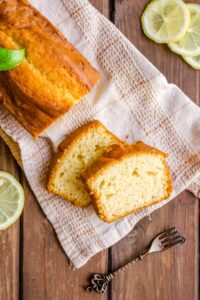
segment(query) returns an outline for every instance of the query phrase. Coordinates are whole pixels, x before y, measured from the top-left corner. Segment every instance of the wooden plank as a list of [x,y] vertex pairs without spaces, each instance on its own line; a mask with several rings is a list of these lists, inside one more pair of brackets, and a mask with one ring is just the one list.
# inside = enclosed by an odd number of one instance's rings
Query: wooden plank
[[92,299],[92,295],[88,296],[82,287],[87,283],[86,279],[89,274],[97,269],[102,271],[105,270],[107,261],[105,252],[99,254],[90,262],[84,267],[79,270],[69,270],[69,265],[68,260],[61,247],[57,239],[52,226],[45,217],[42,212],[24,177],[23,178],[23,184],[26,194],[26,201],[24,213],[23,232],[23,299],[44,299],[53,300],[57,299],[61,300],[72,299]]
[[90,0],[91,3],[95,6],[97,10],[101,12],[102,14],[108,18],[109,18],[110,12],[110,1],[108,0]]
[[[94,257],[87,265],[76,271],[70,270],[68,260],[61,247],[57,239],[54,231],[51,225],[45,217],[40,208],[23,174],[22,182],[26,195],[26,201],[24,213],[23,230],[23,288],[21,292],[21,299],[28,300],[36,299],[41,300],[45,299],[52,300],[58,299],[61,300],[76,300],[93,299],[94,295],[86,293],[83,288],[87,282],[87,278],[92,273],[97,271],[104,272],[107,270],[107,251],[104,251]],[[92,1],[99,10],[108,15],[108,1],[103,0],[99,1]],[[107,295],[103,295],[100,299],[107,299]]]
[[129,260],[134,255],[139,254],[141,250],[145,248],[154,236],[161,231],[172,226],[176,226],[187,239],[186,244],[177,246],[163,253],[151,255],[139,263],[134,265],[129,269],[122,273],[113,281],[112,288],[113,299],[118,300],[141,300],[170,300],[198,300],[198,220],[198,208],[197,201],[189,192],[184,192],[178,198],[159,210],[153,213],[151,222],[146,218],[137,224],[134,230],[125,238],[112,248],[112,268],[114,269]]
[[[149,60],[165,75],[169,82],[172,82],[177,85],[192,99],[197,103],[199,103],[199,71],[195,71],[182,60],[181,57],[172,52],[166,45],[160,45],[152,41],[145,36],[142,31],[141,25],[140,18],[145,7],[149,2],[149,0],[116,0],[114,19],[116,25],[127,37]],[[200,0],[194,1],[200,4]],[[187,0],[186,2],[192,2]]]
[[[20,243],[19,245],[20,227],[20,221],[18,221],[8,229],[5,231],[0,231],[0,300],[6,300],[11,299],[16,300],[18,299],[19,289],[19,249]],[[8,172],[15,176],[19,180],[18,173],[18,168],[17,164],[14,160],[9,150],[2,140],[0,137],[0,170]]]
[[[150,256],[142,262],[135,265],[113,281],[112,288],[112,298],[116,300],[124,299],[145,300],[169,300],[179,300],[198,299],[198,238],[199,218],[198,220],[199,201],[188,192],[183,192],[180,196],[173,200],[170,204],[155,212],[152,216],[152,222],[149,222],[147,218],[141,221],[129,235],[112,248],[112,267],[113,269],[122,264],[143,249],[155,234],[170,226],[174,225],[187,237],[187,243],[183,246],[179,246],[166,252],[158,255]],[[198,72],[193,70],[188,66],[177,56],[170,51],[166,46],[156,44],[145,37],[142,32],[140,22],[140,17],[144,8],[148,1],[144,0],[129,0],[119,1],[115,0],[115,9],[114,20],[117,26],[154,65],[164,73],[169,81],[178,84],[186,93],[186,94],[197,102],[199,98],[199,84],[200,84]]]

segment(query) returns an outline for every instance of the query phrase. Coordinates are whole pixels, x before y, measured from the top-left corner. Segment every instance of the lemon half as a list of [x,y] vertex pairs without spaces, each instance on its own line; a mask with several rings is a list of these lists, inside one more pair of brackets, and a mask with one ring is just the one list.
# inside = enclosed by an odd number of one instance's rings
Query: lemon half
[[22,212],[24,205],[24,192],[22,187],[20,183],[11,175],[5,172],[0,171],[0,230],[2,230],[6,229],[16,221],[20,216]]
[[190,12],[190,24],[188,29],[186,33],[180,41],[176,42],[170,42],[168,45],[172,51],[173,51],[183,56],[196,56],[200,55],[200,5],[198,4],[187,4],[188,11]]
[[189,27],[190,21],[190,15],[186,5],[182,0],[154,0],[147,6],[141,18],[143,30],[144,32],[149,38],[158,43],[168,43],[172,41],[177,41],[181,39],[184,35]]

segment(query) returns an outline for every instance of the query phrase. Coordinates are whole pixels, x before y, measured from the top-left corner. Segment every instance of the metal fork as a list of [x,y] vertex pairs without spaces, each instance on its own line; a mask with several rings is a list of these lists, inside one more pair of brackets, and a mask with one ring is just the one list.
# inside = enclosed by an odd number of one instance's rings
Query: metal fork
[[150,245],[150,247],[139,255],[135,257],[129,262],[115,271],[105,275],[101,274],[93,274],[92,278],[91,279],[90,284],[87,288],[87,292],[91,292],[94,291],[98,293],[103,293],[107,290],[108,284],[114,277],[127,268],[131,265],[144,259],[144,257],[151,253],[160,252],[170,248],[175,245],[181,243],[181,244],[185,242],[185,238],[178,233],[178,231],[173,227],[161,233],[154,238]]

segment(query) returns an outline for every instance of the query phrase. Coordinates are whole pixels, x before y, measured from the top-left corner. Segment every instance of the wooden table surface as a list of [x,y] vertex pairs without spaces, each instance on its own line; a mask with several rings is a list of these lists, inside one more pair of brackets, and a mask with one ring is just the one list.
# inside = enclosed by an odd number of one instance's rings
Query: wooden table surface
[[[47,220],[39,207],[35,198],[31,191],[23,173],[14,160],[5,144],[0,139],[0,169],[10,172],[20,180],[25,190],[26,200],[24,212],[20,220],[5,232],[0,232],[0,300],[87,300],[93,299],[134,300],[198,300],[198,281],[199,219],[199,201],[191,194],[185,191],[169,204],[152,214],[152,222],[147,218],[143,219],[128,236],[111,248],[97,255],[89,261],[87,265],[75,271],[69,269],[68,261],[56,238],[53,228]],[[200,72],[193,70],[183,62],[181,58],[170,52],[167,46],[156,44],[146,38],[142,33],[140,23],[140,16],[148,0],[92,0],[91,2],[123,32],[128,38],[154,65],[166,75],[168,81],[176,84],[199,105],[200,87]],[[113,281],[105,295],[88,295],[82,288],[91,272],[105,272],[113,270],[137,253],[149,242],[154,235],[166,228],[174,225],[186,236],[187,240],[186,244],[162,253],[148,257],[143,261],[133,266]]]

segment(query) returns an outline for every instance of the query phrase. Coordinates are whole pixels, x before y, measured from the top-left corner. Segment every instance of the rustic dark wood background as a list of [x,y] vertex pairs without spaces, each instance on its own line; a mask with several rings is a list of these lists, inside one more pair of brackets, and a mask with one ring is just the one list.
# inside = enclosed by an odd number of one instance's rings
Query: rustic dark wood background
[[[147,218],[141,221],[129,235],[110,249],[99,254],[92,258],[88,264],[77,271],[69,270],[68,261],[57,240],[54,231],[39,207],[28,185],[23,173],[17,165],[4,143],[0,139],[0,169],[10,172],[22,182],[26,195],[26,203],[22,219],[5,232],[0,232],[0,300],[87,300],[93,299],[126,300],[198,300],[198,279],[199,221],[199,201],[188,192],[184,192],[169,204],[152,214],[152,222]],[[156,44],[146,38],[142,33],[140,23],[140,16],[148,0],[92,0],[91,2],[123,32],[128,38],[154,65],[166,75],[167,79],[182,88],[186,94],[199,104],[200,88],[200,72],[193,70],[183,62],[181,58],[172,53],[167,47]],[[187,237],[187,243],[183,246],[178,246],[166,252],[148,257],[142,262],[135,265],[115,279],[105,295],[88,295],[82,288],[86,282],[88,275],[92,272],[106,272],[114,269],[139,252],[151,239],[155,234],[168,227],[174,225]]]

